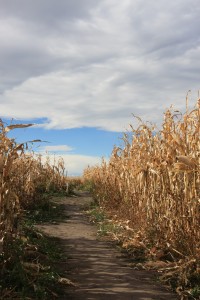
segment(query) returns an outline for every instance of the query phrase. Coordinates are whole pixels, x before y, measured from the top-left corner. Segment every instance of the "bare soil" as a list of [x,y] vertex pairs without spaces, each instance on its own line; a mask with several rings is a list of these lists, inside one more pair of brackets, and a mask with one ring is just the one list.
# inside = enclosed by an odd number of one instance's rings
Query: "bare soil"
[[41,225],[40,229],[49,235],[60,239],[64,254],[66,257],[62,263],[61,267],[64,272],[66,277],[72,281],[76,285],[66,286],[65,296],[58,299],[83,300],[112,300],[128,300],[132,299],[139,300],[173,300],[177,299],[176,295],[160,285],[156,280],[154,272],[144,270],[134,270],[129,267],[129,260],[127,256],[122,253],[109,241],[102,241],[97,238],[97,230],[96,226],[90,223],[85,211],[89,206],[93,199],[86,193],[81,193],[75,197],[63,197],[56,200],[64,205],[66,218],[58,224],[49,224]]

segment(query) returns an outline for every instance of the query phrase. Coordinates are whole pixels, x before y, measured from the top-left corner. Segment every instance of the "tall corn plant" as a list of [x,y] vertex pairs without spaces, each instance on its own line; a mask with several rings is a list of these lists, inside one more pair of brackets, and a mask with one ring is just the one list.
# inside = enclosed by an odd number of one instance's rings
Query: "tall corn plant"
[[170,109],[165,112],[163,124],[161,130],[156,132],[154,126],[148,126],[140,120],[140,125],[137,129],[131,128],[132,137],[130,139],[126,133],[124,136],[124,145],[123,149],[114,147],[109,163],[103,161],[101,167],[96,167],[85,170],[85,178],[89,178],[94,182],[95,188],[95,194],[103,206],[110,209],[116,209],[118,215],[129,220],[135,230],[140,231],[147,242],[152,243],[161,248],[165,247],[172,248],[183,256],[188,255],[199,255],[200,249],[200,176],[199,168],[200,164],[200,102],[199,100],[194,110],[188,111],[183,115]]
[[[1,179],[0,186],[0,242],[1,240],[0,248],[0,252],[3,251],[4,241],[5,239],[9,238],[16,233],[17,221],[19,210],[19,199],[17,194],[13,185],[13,166],[18,158],[23,154],[24,150],[24,144],[17,144],[14,139],[7,138],[7,133],[11,130],[17,128],[22,128],[31,126],[31,124],[23,125],[23,124],[4,126],[4,124],[0,119],[0,181]],[[17,176],[17,174],[14,175]]]
[[53,165],[47,160],[44,164],[42,161],[41,156],[35,156],[34,153],[26,153],[25,151],[26,145],[22,144],[17,144],[14,139],[10,139],[7,135],[8,132],[16,128],[23,128],[31,126],[33,124],[21,124],[6,126],[0,119],[0,198],[0,253],[6,250],[7,241],[17,236],[18,232],[18,221],[21,209],[25,208],[34,204],[39,200],[38,193],[48,191],[53,186],[54,190],[66,189],[66,178],[64,175],[64,161],[60,158],[58,162]]

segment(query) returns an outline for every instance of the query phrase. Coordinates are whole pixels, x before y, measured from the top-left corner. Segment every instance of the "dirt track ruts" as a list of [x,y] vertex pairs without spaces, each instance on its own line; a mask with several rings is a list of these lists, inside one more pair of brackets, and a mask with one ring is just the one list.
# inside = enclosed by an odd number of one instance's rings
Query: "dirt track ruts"
[[90,223],[84,211],[88,207],[93,199],[86,194],[81,194],[77,197],[64,197],[58,200],[64,205],[67,218],[62,222],[58,224],[49,224],[41,225],[40,228],[46,233],[50,235],[61,239],[61,243],[63,247],[64,254],[66,255],[66,261],[62,267],[65,272],[65,276],[75,283],[77,287],[67,287],[65,295],[60,300],[64,299],[75,300],[113,300],[128,300],[132,299],[139,300],[173,300],[178,298],[175,295],[157,283],[156,282],[153,274],[149,271],[142,271],[131,269],[128,265],[128,259],[108,242],[101,241],[97,239],[97,230],[96,226]]

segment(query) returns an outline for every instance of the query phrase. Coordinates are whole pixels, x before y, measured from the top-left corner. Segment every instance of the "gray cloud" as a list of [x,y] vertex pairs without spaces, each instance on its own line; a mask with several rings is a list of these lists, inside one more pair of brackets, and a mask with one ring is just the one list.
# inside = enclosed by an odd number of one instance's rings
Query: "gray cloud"
[[55,0],[38,0],[34,1],[30,0],[15,0],[17,1],[7,0],[8,1],[0,0],[1,9],[0,16],[5,17],[11,17],[18,18],[27,22],[31,22],[35,23],[39,22],[39,24],[47,24],[52,27],[64,20],[68,20],[80,18],[87,18],[90,13],[90,9],[95,5],[94,1],[90,0],[81,0],[83,1],[75,0],[72,1],[68,0],[59,0],[59,2]]
[[0,52],[0,110],[2,116],[22,118],[46,118],[48,128],[69,128],[85,126],[99,127],[108,130],[124,130],[131,119],[132,112],[150,121],[161,122],[162,111],[173,103],[179,108],[183,108],[186,94],[190,88],[196,95],[199,88],[200,54],[200,37],[198,31],[200,25],[198,0],[175,0],[171,2],[162,0],[158,2],[139,0],[134,1],[126,0],[120,2],[115,0],[91,1],[44,0],[38,1],[19,0],[13,1],[9,0],[5,1],[0,1],[1,8],[0,15],[0,37],[1,41]]

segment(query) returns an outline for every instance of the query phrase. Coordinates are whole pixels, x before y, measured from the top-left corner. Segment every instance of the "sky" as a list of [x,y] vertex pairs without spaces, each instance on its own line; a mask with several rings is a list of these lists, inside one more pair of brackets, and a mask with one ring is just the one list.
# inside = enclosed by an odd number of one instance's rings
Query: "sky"
[[33,127],[12,131],[10,135],[20,142],[38,139],[45,141],[34,146],[35,152],[63,157],[68,175],[80,175],[85,167],[100,163],[102,157],[109,158],[114,145],[120,145],[122,133],[129,129],[129,124],[138,125],[132,114],[139,116],[146,122],[162,124],[163,112],[173,104],[176,109],[185,112],[185,99],[189,89],[189,105],[193,108],[197,100],[200,87],[200,5],[198,0],[147,0],[98,0],[0,0],[0,117],[9,124],[13,118],[12,123],[34,123]]

